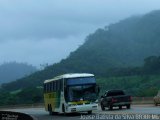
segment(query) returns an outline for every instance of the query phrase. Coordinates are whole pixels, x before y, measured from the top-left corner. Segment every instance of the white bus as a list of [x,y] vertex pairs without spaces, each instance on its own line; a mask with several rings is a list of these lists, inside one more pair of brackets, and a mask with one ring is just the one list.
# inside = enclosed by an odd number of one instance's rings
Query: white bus
[[96,81],[94,76],[93,74],[83,73],[74,73],[72,74],[66,74],[58,76],[52,79],[46,80],[44,82],[44,97],[45,109],[51,114],[55,112],[63,113],[82,112],[88,112],[88,114],[92,114],[92,110],[97,110],[98,106],[98,104],[96,101],[98,98],[99,91],[99,87],[96,85]]

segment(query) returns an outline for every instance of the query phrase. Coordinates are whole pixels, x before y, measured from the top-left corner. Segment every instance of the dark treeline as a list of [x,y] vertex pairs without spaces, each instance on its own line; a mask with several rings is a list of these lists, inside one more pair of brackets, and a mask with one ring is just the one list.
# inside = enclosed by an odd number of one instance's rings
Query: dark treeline
[[128,76],[143,75],[160,75],[160,56],[151,56],[144,59],[144,65],[140,67],[136,67],[120,68],[115,68],[109,69],[107,73],[104,75],[105,77],[118,76]]
[[33,66],[26,63],[9,62],[8,62],[6,62],[0,65],[0,84],[3,83],[5,83],[16,80],[17,79],[27,76],[34,73],[36,70],[37,72],[37,68]]

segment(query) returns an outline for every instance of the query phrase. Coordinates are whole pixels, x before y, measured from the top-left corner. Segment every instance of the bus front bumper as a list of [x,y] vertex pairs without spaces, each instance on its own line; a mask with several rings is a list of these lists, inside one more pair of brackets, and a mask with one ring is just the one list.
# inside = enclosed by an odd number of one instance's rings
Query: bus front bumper
[[86,104],[88,105],[84,104],[83,105],[79,105],[71,106],[66,107],[66,113],[77,112],[83,112],[88,111],[97,110],[98,108],[98,104]]

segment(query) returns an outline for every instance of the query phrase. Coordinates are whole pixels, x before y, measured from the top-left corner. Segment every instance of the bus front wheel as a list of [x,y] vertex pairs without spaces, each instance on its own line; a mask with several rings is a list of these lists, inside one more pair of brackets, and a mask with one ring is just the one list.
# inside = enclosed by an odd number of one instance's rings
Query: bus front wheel
[[92,111],[88,111],[88,114],[92,114]]
[[65,113],[65,107],[63,103],[62,108],[62,112]]

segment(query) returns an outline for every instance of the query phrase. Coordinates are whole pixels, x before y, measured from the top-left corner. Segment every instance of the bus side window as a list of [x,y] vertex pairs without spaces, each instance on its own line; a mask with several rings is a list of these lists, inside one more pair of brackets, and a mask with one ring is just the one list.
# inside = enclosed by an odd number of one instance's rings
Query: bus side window
[[59,80],[57,80],[56,83],[56,91],[60,90],[59,89]]
[[49,83],[49,92],[51,92],[51,83]]
[[49,83],[47,83],[47,92],[49,92]]
[[51,88],[53,89],[50,91],[54,91],[54,83],[53,81],[51,85],[53,86]]
[[61,83],[60,79],[57,84],[58,91],[62,90],[60,88],[60,81]]
[[55,89],[54,84],[55,84],[53,80],[52,85],[53,91],[55,91]]
[[56,81],[54,81],[54,91],[56,91]]
[[63,79],[61,79],[60,82],[60,90],[63,91]]
[[59,91],[59,81],[60,80],[56,81],[56,91]]
[[54,81],[54,91],[56,91],[56,81]]
[[45,91],[47,94],[47,84],[45,84]]
[[44,90],[43,88],[44,92],[43,90],[44,94],[46,91],[46,84],[44,84]]
[[49,84],[47,82],[46,87],[46,92],[49,92]]
[[57,91],[57,81],[55,81],[55,91]]

